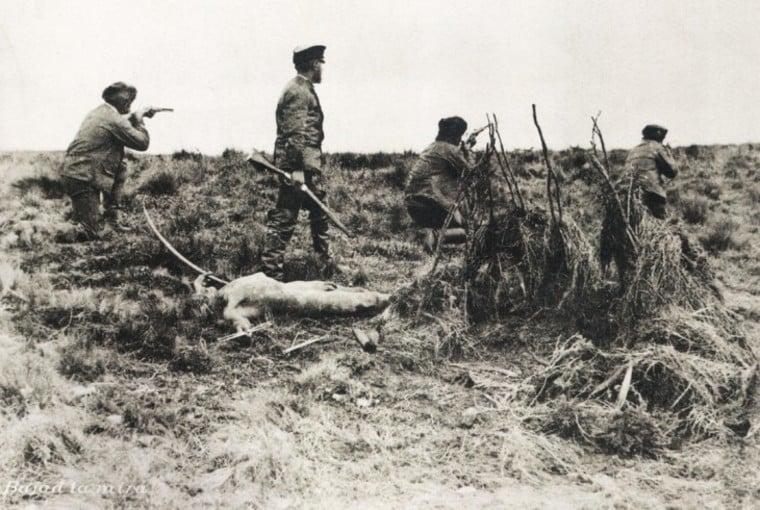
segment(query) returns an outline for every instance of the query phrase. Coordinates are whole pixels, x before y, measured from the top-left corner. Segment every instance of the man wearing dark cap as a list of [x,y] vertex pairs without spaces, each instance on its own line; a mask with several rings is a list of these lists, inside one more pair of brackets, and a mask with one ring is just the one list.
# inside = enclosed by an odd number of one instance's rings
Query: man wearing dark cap
[[663,145],[663,141],[667,133],[667,129],[654,123],[644,127],[642,131],[643,137],[642,142],[630,151],[626,160],[626,178],[622,184],[626,186],[632,186],[634,193],[638,192],[643,203],[652,215],[663,220],[666,216],[666,193],[663,187],[664,177],[671,179],[676,178],[677,172],[674,159],[668,148]]
[[319,199],[323,200],[325,193],[320,187],[322,169],[323,113],[313,85],[321,82],[325,46],[317,45],[296,48],[293,53],[293,61],[297,75],[288,82],[278,101],[276,112],[277,134],[274,151],[275,162],[282,169],[292,174],[293,182],[281,182],[276,207],[268,212],[266,241],[262,256],[262,270],[267,276],[280,280],[284,279],[283,264],[284,252],[294,231],[299,211],[303,208],[307,210],[309,215],[313,249],[322,260],[326,272],[332,267],[328,244],[328,219],[324,212],[306,195],[299,188],[304,182]]
[[[118,228],[118,212],[126,174],[126,167],[123,161],[125,147],[144,152],[149,147],[149,136],[142,118],[153,116],[153,109],[146,108],[130,113],[130,107],[137,94],[136,88],[120,81],[106,87],[102,94],[104,103],[93,110],[85,117],[74,139],[67,149],[62,168],[62,175],[65,188],[72,201],[72,220],[82,226],[86,239],[97,239],[102,226],[103,215]],[[105,196],[105,215],[100,214],[100,193]]]
[[[421,153],[410,174],[405,191],[405,205],[410,216],[417,225],[428,230],[425,241],[425,247],[429,252],[434,249],[439,235],[443,235],[442,243],[460,243],[465,241],[465,217],[461,203],[455,211],[456,200],[459,194],[459,179],[471,166],[461,149],[461,139],[467,128],[467,123],[461,117],[455,116],[441,119],[438,124],[438,133],[434,142]],[[446,232],[440,233],[451,210],[454,210],[449,226]]]

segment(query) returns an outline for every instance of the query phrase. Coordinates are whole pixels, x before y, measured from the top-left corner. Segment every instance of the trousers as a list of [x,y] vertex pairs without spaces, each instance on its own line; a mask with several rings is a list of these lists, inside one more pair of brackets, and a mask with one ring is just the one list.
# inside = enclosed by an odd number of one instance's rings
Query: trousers
[[[275,208],[269,211],[267,215],[267,229],[265,245],[261,258],[262,265],[261,269],[267,276],[281,281],[284,275],[283,268],[284,253],[295,229],[298,216],[301,209],[305,209],[309,212],[310,227],[313,250],[318,254],[329,259],[328,216],[301,190],[289,183],[281,183]],[[305,183],[322,202],[326,194],[319,186],[318,178],[313,172],[305,172]]]
[[119,171],[115,173],[113,177],[105,176],[92,182],[65,176],[63,180],[64,189],[72,202],[72,221],[81,225],[90,238],[96,238],[103,225],[102,221],[104,215],[101,211],[101,191],[104,197],[105,216],[114,216],[116,210],[120,207],[126,176],[126,168],[122,165]]

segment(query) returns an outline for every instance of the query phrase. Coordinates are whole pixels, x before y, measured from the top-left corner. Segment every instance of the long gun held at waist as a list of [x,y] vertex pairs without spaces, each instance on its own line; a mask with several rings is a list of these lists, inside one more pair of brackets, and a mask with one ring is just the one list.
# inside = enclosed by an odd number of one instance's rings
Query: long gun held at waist
[[[340,230],[350,238],[355,237],[338,218],[308,187],[305,183],[302,183],[299,189],[307,195],[326,215],[331,222]],[[291,174],[277,167],[264,158],[262,154],[253,150],[247,161],[255,168],[259,170],[265,170],[276,174],[292,183],[293,181]]]

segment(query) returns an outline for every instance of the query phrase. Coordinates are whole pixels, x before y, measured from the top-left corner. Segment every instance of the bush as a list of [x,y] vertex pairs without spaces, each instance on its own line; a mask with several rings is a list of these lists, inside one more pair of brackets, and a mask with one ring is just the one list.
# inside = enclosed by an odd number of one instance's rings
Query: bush
[[352,170],[367,169],[374,170],[393,166],[400,157],[396,154],[382,152],[367,154],[360,154],[349,152],[344,153],[339,153],[331,154],[328,159],[331,165],[338,166],[344,169]]
[[100,348],[94,348],[82,342],[77,342],[63,348],[59,364],[59,371],[62,375],[81,382],[91,382],[96,380],[106,373],[106,371],[110,356],[110,351]]
[[713,253],[723,251],[731,247],[735,247],[737,243],[733,237],[739,226],[736,222],[729,218],[724,217],[715,221],[708,229],[706,233],[699,238],[705,249]]
[[405,188],[413,163],[412,159],[398,159],[396,162],[391,172],[387,174],[388,183],[393,187],[402,191]]
[[221,157],[225,160],[245,160],[245,154],[241,151],[236,150],[231,148],[226,148],[223,152]]
[[184,161],[189,160],[199,162],[203,159],[203,155],[198,152],[190,152],[183,149],[179,151],[173,153],[171,159],[174,161]]
[[174,358],[169,362],[169,367],[172,371],[179,372],[186,372],[198,374],[202,374],[211,372],[213,365],[213,361],[209,354],[204,342],[201,342],[196,345],[187,345],[187,341],[184,337],[180,337],[175,340],[180,345],[175,351]]
[[709,200],[703,197],[694,195],[685,196],[681,201],[681,206],[682,216],[685,221],[691,224],[704,224],[707,218],[709,207]]
[[700,193],[714,200],[718,200],[722,193],[722,186],[714,180],[707,180],[699,189]]
[[150,177],[140,186],[139,191],[155,196],[170,195],[175,195],[178,191],[180,184],[179,179],[171,172],[164,170],[162,170]]
[[749,197],[752,204],[756,204],[760,203],[760,185],[755,184],[747,188],[747,192]]
[[45,199],[59,199],[65,197],[65,192],[63,182],[57,178],[51,178],[45,175],[38,177],[29,177],[13,182],[12,186],[24,193],[28,193],[37,188]]

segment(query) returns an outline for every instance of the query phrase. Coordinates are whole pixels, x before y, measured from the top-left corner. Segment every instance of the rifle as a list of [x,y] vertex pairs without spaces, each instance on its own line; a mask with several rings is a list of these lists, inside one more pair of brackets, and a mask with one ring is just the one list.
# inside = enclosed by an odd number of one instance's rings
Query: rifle
[[[321,201],[314,194],[304,182],[300,186],[300,190],[306,194],[326,215],[331,222],[340,230],[350,238],[355,237],[329,208]],[[263,155],[254,150],[247,160],[253,167],[259,170],[266,170],[275,173],[289,182],[293,182],[291,174],[285,171],[280,169],[265,159]]]
[[189,267],[213,281],[220,287],[230,283],[222,278],[217,277],[193,263],[181,254],[177,249],[173,247],[165,237],[160,233],[152,220],[144,203],[143,204],[143,211],[150,228],[166,248],[182,262]]
[[131,119],[141,119],[145,117],[149,118],[153,117],[155,113],[164,112],[172,112],[175,110],[172,108],[158,107],[144,107],[144,108],[136,110],[131,113],[129,117]]
[[472,148],[476,143],[478,135],[489,127],[490,126],[486,125],[473,131],[469,136],[466,143],[468,148]]

